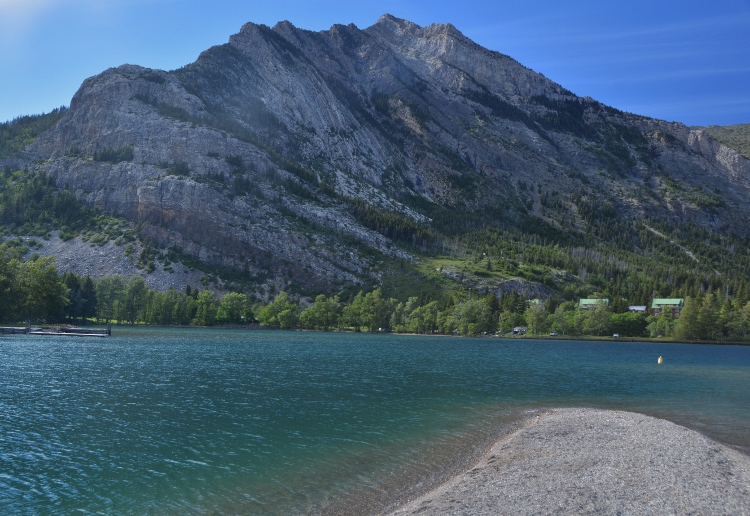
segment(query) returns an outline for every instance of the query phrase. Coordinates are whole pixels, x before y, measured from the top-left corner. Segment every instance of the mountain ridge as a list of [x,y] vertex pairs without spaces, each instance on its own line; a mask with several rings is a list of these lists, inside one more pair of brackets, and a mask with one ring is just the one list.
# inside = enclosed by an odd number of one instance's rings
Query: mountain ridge
[[[174,248],[205,263],[238,270],[260,285],[303,285],[306,290],[334,291],[347,284],[378,283],[390,260],[415,260],[427,239],[421,225],[451,239],[480,224],[496,227],[537,227],[545,235],[586,233],[602,214],[633,223],[652,218],[676,225],[688,224],[745,238],[750,230],[750,161],[700,130],[622,112],[573,93],[501,53],[481,48],[448,23],[422,27],[386,14],[365,30],[337,24],[327,31],[304,31],[284,21],[270,27],[248,23],[226,43],[203,51],[195,62],[169,73],[126,64],[85,80],[62,119],[23,151],[2,161],[5,165],[44,171],[90,206],[118,214],[138,226],[140,235],[160,248]],[[120,155],[133,157],[115,162],[96,159],[97,154]]]

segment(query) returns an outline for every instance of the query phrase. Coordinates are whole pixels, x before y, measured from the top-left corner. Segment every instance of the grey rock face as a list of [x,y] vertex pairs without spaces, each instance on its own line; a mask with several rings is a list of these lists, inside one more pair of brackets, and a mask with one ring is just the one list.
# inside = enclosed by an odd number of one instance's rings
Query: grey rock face
[[[248,23],[225,44],[204,51],[195,63],[169,73],[125,64],[84,81],[59,125],[41,136],[14,162],[45,170],[91,205],[126,216],[160,247],[173,246],[206,262],[237,269],[249,276],[302,285],[311,290],[334,291],[343,285],[376,279],[377,257],[410,258],[409,254],[357,220],[345,198],[358,199],[421,224],[429,224],[432,207],[464,213],[492,213],[491,217],[540,216],[554,227],[556,221],[541,209],[540,196],[556,194],[575,216],[571,195],[584,190],[600,202],[610,203],[627,217],[653,216],[746,234],[750,231],[750,161],[695,129],[616,111],[588,98],[581,98],[507,57],[474,44],[451,25],[420,26],[386,15],[368,29],[337,25],[324,32],[304,31],[284,21],[272,28]],[[93,161],[96,152],[132,146],[133,160],[116,163]],[[709,210],[681,192],[699,191],[722,200]],[[668,191],[662,188],[666,179],[685,188]],[[642,189],[652,190],[655,195],[641,196]]]

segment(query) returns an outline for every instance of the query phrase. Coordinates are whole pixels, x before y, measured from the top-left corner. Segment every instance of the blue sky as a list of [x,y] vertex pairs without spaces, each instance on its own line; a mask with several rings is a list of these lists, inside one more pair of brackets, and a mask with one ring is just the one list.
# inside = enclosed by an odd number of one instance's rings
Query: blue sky
[[68,103],[84,79],[124,62],[170,70],[192,62],[204,48],[223,43],[247,21],[271,25],[287,19],[300,28],[323,31],[336,23],[353,23],[362,29],[371,25],[385,12],[424,25],[449,22],[479,44],[508,55],[579,95],[586,95],[623,110],[690,125],[750,123],[750,0],[679,1],[661,0],[618,2],[529,0],[522,2],[471,0],[413,0],[365,2],[332,0],[322,1],[276,0],[0,0],[0,122],[20,115],[44,112]]

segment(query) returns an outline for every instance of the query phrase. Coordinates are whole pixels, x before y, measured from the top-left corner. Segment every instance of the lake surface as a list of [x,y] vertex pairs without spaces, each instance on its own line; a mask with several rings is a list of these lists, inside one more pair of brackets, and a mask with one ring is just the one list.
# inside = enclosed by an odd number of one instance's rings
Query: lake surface
[[110,339],[0,337],[0,505],[5,513],[296,514],[376,510],[436,483],[464,465],[531,411],[551,407],[591,407],[637,411],[686,425],[747,452],[750,446],[750,347],[641,343],[548,341],[192,329],[115,328]]

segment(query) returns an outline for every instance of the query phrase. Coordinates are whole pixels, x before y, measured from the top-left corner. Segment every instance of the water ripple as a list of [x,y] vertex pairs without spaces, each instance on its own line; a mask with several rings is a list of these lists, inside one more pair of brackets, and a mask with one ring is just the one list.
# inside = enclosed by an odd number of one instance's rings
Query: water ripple
[[[76,339],[55,342],[31,337],[0,337],[0,506],[15,514],[62,513],[311,513],[331,511],[349,502],[374,511],[387,505],[393,498],[436,482],[469,460],[531,409],[553,406],[585,406],[634,410],[671,419],[738,446],[750,446],[750,348],[661,344],[480,340],[361,335],[227,331],[149,328],[116,331],[116,337],[103,341]],[[662,367],[655,364],[659,354],[668,358]]]

